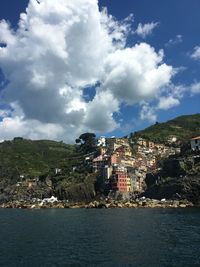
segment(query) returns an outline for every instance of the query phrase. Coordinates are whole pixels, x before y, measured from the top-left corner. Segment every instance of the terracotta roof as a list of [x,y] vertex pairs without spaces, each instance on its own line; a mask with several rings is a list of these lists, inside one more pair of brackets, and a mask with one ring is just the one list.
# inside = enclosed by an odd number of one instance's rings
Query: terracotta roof
[[200,139],[200,136],[196,137],[195,137],[190,140],[196,140]]

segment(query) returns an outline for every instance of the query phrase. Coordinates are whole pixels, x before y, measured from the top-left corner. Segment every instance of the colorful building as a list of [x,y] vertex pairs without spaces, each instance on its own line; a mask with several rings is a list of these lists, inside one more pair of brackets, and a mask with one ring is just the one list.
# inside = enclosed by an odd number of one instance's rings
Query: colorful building
[[131,180],[131,179],[127,173],[127,169],[126,168],[117,166],[118,167],[113,168],[111,179],[111,189],[115,191],[124,192],[130,192],[132,191]]

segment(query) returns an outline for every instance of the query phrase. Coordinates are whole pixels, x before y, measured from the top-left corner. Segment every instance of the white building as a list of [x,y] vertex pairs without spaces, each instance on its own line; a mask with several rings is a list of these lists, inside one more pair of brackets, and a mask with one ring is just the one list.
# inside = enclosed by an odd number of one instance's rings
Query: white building
[[193,138],[190,140],[191,145],[191,149],[194,151],[200,151],[200,136]]
[[170,143],[175,143],[177,141],[177,137],[172,135],[169,136],[167,141]]
[[98,137],[97,146],[101,146],[105,147],[106,145],[106,140],[105,136],[101,136],[99,139]]

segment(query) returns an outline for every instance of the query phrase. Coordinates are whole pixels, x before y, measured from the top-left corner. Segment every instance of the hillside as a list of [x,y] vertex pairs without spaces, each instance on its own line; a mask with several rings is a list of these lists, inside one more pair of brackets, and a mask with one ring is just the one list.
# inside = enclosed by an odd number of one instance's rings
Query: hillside
[[[47,196],[55,195],[62,199],[90,199],[94,194],[94,189],[95,177],[84,165],[84,153],[74,145],[69,145],[62,142],[59,142],[47,140],[36,140],[38,141],[29,140],[19,137],[9,141],[0,142],[0,202],[11,199],[24,199],[49,197]],[[29,189],[29,183],[30,181],[33,185]],[[35,185],[33,184],[37,181]]]
[[[92,172],[92,166],[90,162],[85,161],[85,156],[93,154],[94,157],[97,152],[95,134],[91,133],[84,133],[76,141],[77,145],[70,145],[60,142],[45,140],[29,140],[18,137],[11,140],[0,143],[0,203],[10,199],[19,199],[42,198],[53,195],[57,196],[60,199],[74,200],[91,199],[95,197],[96,193],[101,192],[101,182],[98,181],[98,173]],[[141,137],[161,143],[166,143],[169,137],[175,135],[179,141],[188,141],[191,137],[200,135],[200,114],[185,116],[178,117],[165,123],[158,123],[142,131],[132,134],[133,139]],[[184,155],[188,149],[182,150]],[[129,143],[135,144],[134,141]]]
[[7,172],[7,176],[9,179],[9,172],[13,172],[15,171],[20,174],[26,174],[26,176],[33,177],[49,171],[52,168],[58,168],[67,157],[75,153],[75,147],[71,145],[67,145],[61,142],[52,141],[48,140],[40,140],[36,141],[19,138],[15,138],[11,141],[7,141],[0,143],[0,177],[5,172]]
[[160,143],[166,142],[171,135],[176,135],[177,139],[181,141],[190,139],[191,138],[200,135],[200,114],[196,114],[192,115],[187,115],[178,117],[169,121],[162,123],[157,123],[141,131],[136,132],[134,136],[135,137],[141,137],[157,142],[162,142]]

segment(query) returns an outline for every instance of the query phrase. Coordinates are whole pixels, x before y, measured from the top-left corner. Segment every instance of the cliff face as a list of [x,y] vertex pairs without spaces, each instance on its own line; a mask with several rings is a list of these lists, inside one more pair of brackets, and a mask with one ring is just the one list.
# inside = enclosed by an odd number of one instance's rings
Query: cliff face
[[17,186],[16,184],[8,185],[2,188],[1,186],[0,190],[0,203],[4,203],[8,201],[23,200],[30,200],[34,198],[41,199],[51,197],[54,193],[51,187],[50,187],[43,183],[39,183],[41,184],[36,185],[31,188],[28,187],[28,183],[27,185],[23,185]]
[[68,187],[67,188],[59,189],[56,190],[55,194],[60,200],[79,201],[90,201],[95,198],[96,194],[95,192],[94,183],[90,182],[92,183],[85,183],[75,184]]
[[22,200],[26,200],[28,201],[35,198],[38,199],[48,198],[52,196],[56,196],[59,200],[80,201],[89,201],[95,198],[96,193],[95,192],[95,177],[92,175],[87,175],[83,182],[73,182],[66,184],[60,183],[62,182],[56,184],[52,183],[49,186],[45,181],[34,183],[29,182],[27,183],[7,184],[2,185],[0,188],[0,204],[9,201]]
[[168,159],[163,163],[163,167],[160,172],[155,175],[149,174],[146,179],[147,185],[147,189],[145,192],[145,197],[160,199],[164,198],[169,199],[186,199],[196,204],[200,205],[200,165],[199,161],[200,157],[196,157],[191,156],[180,159]]
[[158,184],[155,184],[146,190],[145,195],[145,196],[149,198],[162,199],[164,198],[169,199],[186,199],[194,203],[199,205],[200,203],[200,175],[198,176],[187,176],[183,178],[178,177],[176,178],[172,178],[164,181]]

